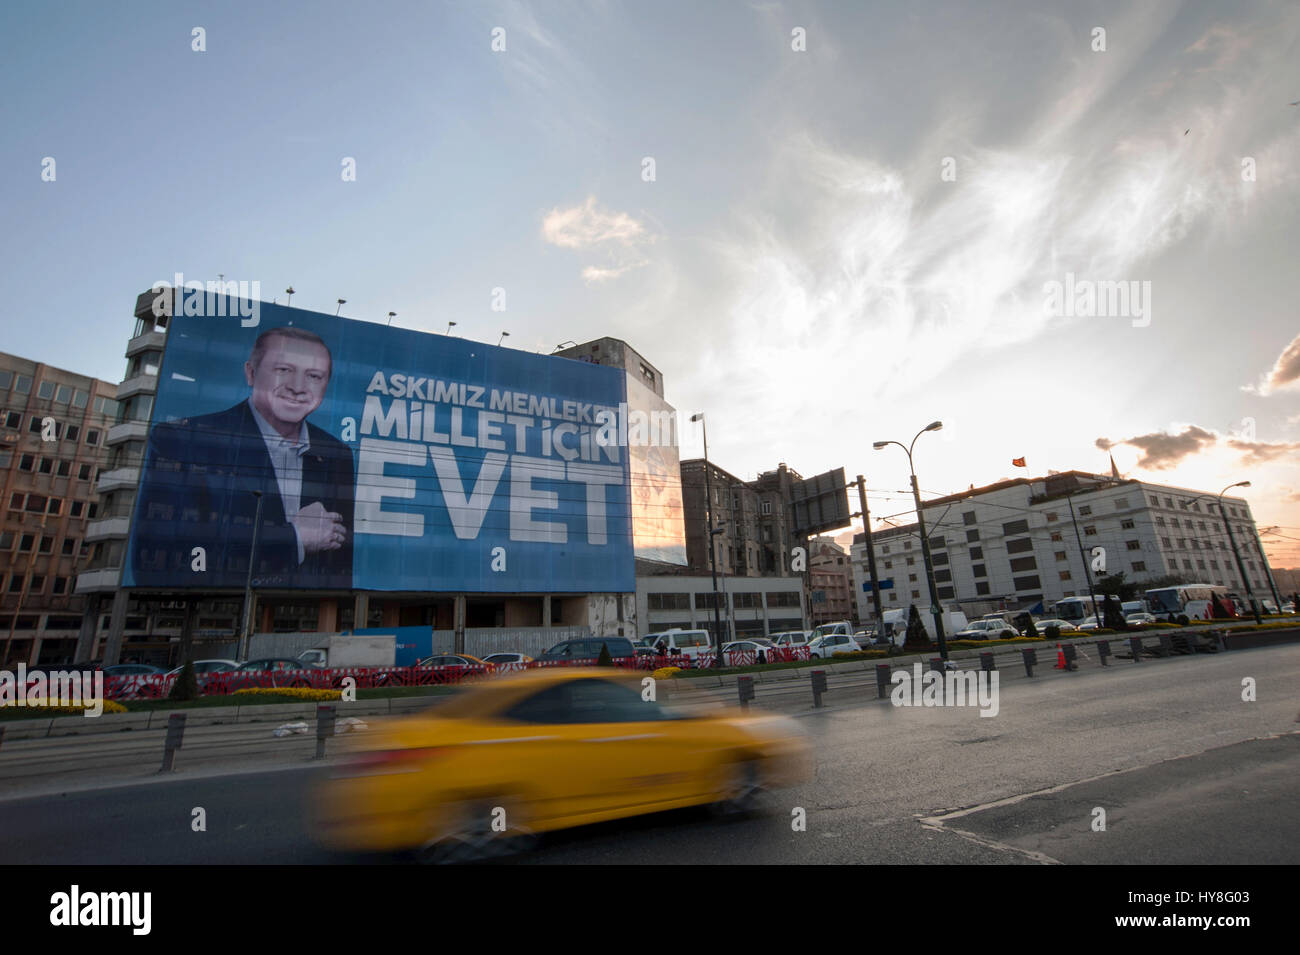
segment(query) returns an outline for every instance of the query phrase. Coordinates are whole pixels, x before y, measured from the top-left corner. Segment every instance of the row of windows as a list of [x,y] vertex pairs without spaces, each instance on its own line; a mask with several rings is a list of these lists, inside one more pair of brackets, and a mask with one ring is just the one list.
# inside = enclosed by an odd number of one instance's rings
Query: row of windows
[[47,582],[51,584],[50,593],[56,596],[72,593],[72,577],[57,576],[47,579],[45,574],[32,574],[29,580],[22,574],[12,574],[9,579],[6,593],[17,594],[24,592],[24,584],[26,580],[26,592],[29,596],[45,593]]
[[[67,404],[74,408],[85,409],[90,401],[90,393],[66,384],[58,384],[49,380],[42,380],[37,387],[37,398],[52,401],[57,404]],[[0,370],[0,393],[12,390],[15,394],[30,395],[33,381],[31,376],[20,374],[5,370]],[[113,399],[100,396],[94,399],[93,410],[97,413],[114,414],[118,403]]]
[[[75,464],[77,479],[87,481],[98,481],[101,471],[88,462],[77,465],[72,460],[43,456],[38,458],[35,454],[25,453],[18,457],[18,471],[61,477],[71,477]],[[7,470],[13,462],[13,451],[0,451],[0,470]]]
[[[65,425],[62,421],[53,420],[53,432],[56,440],[65,440],[76,444],[82,437],[81,427],[77,425]],[[0,422],[6,429],[17,430],[21,428],[22,414],[15,411],[6,411],[0,417]],[[28,430],[30,434],[42,435],[44,431],[44,417],[33,415],[29,419]],[[85,431],[85,444],[92,447],[98,446],[103,432],[95,427]]]
[[[9,500],[8,510],[12,511],[52,515],[56,516],[62,513],[64,499],[32,493],[13,492]],[[92,502],[87,506],[86,502],[74,500],[69,503],[69,515],[73,518],[80,518],[84,516],[89,519],[94,519],[98,512],[98,502]]]
[[[647,598],[647,609],[653,611],[690,609],[690,593],[648,593]],[[788,591],[767,593],[767,607],[797,607],[801,606],[798,592]],[[735,607],[743,609],[763,608],[763,594],[759,592],[733,593],[732,598]],[[715,595],[710,592],[695,594],[695,605],[697,609],[713,609]],[[718,594],[719,607],[726,608],[726,594]]]
[[[54,552],[55,541],[54,537],[47,535],[40,536],[38,544],[36,533],[20,533],[12,531],[0,531],[0,552],[7,552],[13,549],[16,541],[18,553],[30,553],[35,547],[40,554],[50,554]],[[71,537],[62,539],[59,552],[64,556],[72,556],[77,553],[84,557],[88,552],[88,545],[82,543],[78,549],[78,539]]]

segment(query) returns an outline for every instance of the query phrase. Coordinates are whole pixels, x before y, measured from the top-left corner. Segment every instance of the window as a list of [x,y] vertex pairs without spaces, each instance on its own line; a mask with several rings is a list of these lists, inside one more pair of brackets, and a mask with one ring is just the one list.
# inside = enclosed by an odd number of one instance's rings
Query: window
[[889,593],[889,599],[892,603],[897,601],[897,593],[891,590]]
[[79,466],[78,477],[81,480],[89,480],[91,475],[92,467],[90,464],[83,464]]
[[968,526],[976,524],[976,512],[973,511],[963,512],[963,523]]
[[58,385],[55,395],[54,402],[61,404],[67,404],[71,401],[72,391],[71,386],[65,385]]
[[10,593],[22,593],[23,577],[21,574],[15,574],[11,576],[8,589]]
[[39,554],[49,554],[53,552],[53,548],[54,540],[52,536],[42,536],[39,546]]
[[31,513],[44,513],[48,500],[45,496],[34,494],[28,494],[25,510]]
[[1056,551],[1055,554],[1055,558],[1058,562],[1067,560],[1067,553],[1063,551]]
[[1170,518],[1170,522],[1173,527],[1182,527],[1178,518]]
[[971,547],[969,550],[971,560],[983,560],[982,547]]
[[76,442],[80,439],[80,426],[69,425],[66,430],[65,437],[67,441]]
[[761,504],[761,514],[768,517],[772,512],[772,505],[770,501],[763,501]]
[[62,511],[63,499],[55,497],[50,497],[46,513],[53,515],[59,515]]
[[909,574],[908,578],[909,582],[917,582],[917,574]]
[[1032,576],[1018,577],[1013,579],[1014,587],[1017,591],[1024,590],[1033,590],[1041,587],[1041,583],[1038,576]]
[[1171,539],[1168,537],[1161,537],[1160,539],[1163,547],[1167,549],[1171,549]]
[[1067,581],[1071,579],[1071,574],[1069,570],[1065,571],[1059,571],[1059,579],[1062,581]]
[[35,456],[31,454],[24,454],[20,456],[19,465],[19,471],[32,472],[35,466]]
[[15,376],[13,390],[20,394],[30,394],[32,380],[30,376],[19,374]]
[[1019,520],[1012,522],[1004,523],[1002,527],[1004,535],[1010,536],[1011,535],[1027,533],[1028,529],[1028,520]]
[[938,587],[937,592],[940,599],[954,599],[955,595],[954,587]]
[[1171,497],[1165,497],[1165,505],[1167,509],[1173,509],[1174,505]]
[[906,557],[906,566],[913,566],[915,563],[915,557]]
[[1084,529],[1085,536],[1096,536],[1097,532],[1095,526],[1086,526]]
[[647,609],[652,610],[676,610],[689,609],[689,594],[683,593],[648,593],[647,598]]
[[943,564],[945,565],[949,563],[949,555],[946,553],[940,553],[932,555],[932,564],[937,565]]
[[35,545],[35,535],[31,534],[23,534],[20,539],[18,550],[25,553],[32,551]]
[[932,536],[930,539],[930,547],[935,549],[942,548],[946,548],[946,539],[942,536]]
[[882,554],[886,554],[890,553],[890,546],[887,544],[882,546]]
[[65,556],[74,556],[76,545],[76,539],[74,538],[68,537],[63,539],[61,547],[61,553]]
[[883,565],[885,569],[892,569],[892,561],[884,561]]
[[1134,521],[1131,519],[1126,519],[1121,521],[1121,529],[1134,529],[1135,525]]
[[986,570],[986,566],[982,564],[977,564],[972,567],[973,576],[978,577],[983,577],[987,576]]
[[1165,526],[1165,520],[1163,516],[1158,516],[1155,522],[1157,526]]
[[988,595],[990,592],[990,585],[984,581],[978,581],[975,583],[977,595]]
[[1036,569],[1036,558],[1032,557],[1020,558],[1010,561],[1010,569],[1014,572],[1021,572]]
[[1118,498],[1114,500],[1115,510],[1123,510],[1129,508],[1128,499],[1124,497]]
[[38,386],[38,398],[45,399],[52,399],[55,391],[55,386],[53,382],[46,380],[42,380]]
[[1049,522],[1054,522],[1058,520],[1058,512],[1046,512],[1046,520]]
[[936,570],[934,574],[936,582],[950,582],[952,579],[951,571],[947,569],[943,569],[939,570]]
[[81,517],[84,509],[84,502],[80,501],[72,501],[70,507],[70,515],[75,518]]
[[86,444],[89,446],[98,446],[101,433],[99,429],[88,429],[86,433]]
[[1145,562],[1140,561],[1136,561],[1132,563],[1132,570],[1135,572],[1146,572],[1146,567]]
[[87,406],[88,398],[87,392],[78,389],[73,391],[72,406],[77,409],[83,409]]
[[980,540],[980,534],[978,530],[970,530],[966,532],[967,541],[968,543],[975,542]]
[[1063,542],[1062,532],[1051,532],[1050,537],[1051,542]]
[[1008,553],[1024,553],[1033,549],[1033,544],[1031,538],[1021,538],[1014,540],[1010,540],[1006,542],[1006,546]]
[[920,595],[918,590],[911,590],[911,597],[918,600]]
[[40,434],[42,430],[42,417],[34,415],[29,419],[29,433],[36,434]]
[[8,391],[12,385],[13,377],[13,372],[9,371],[0,371],[0,391]]
[[48,475],[53,473],[56,462],[56,460],[48,457],[41,457],[38,467],[38,473]]
[[1086,516],[1091,514],[1092,510],[1091,506],[1084,505],[1079,508],[1079,514],[1082,516]]
[[60,576],[53,579],[52,593],[55,595],[61,595],[66,593],[68,588],[69,578]]
[[1141,549],[1141,545],[1139,540],[1130,540],[1126,542],[1126,548],[1130,551],[1136,551]]
[[908,540],[903,543],[904,550],[911,550],[911,542],[912,541]]
[[12,429],[18,429],[21,425],[21,413],[10,411],[4,413],[3,420],[4,427]]
[[71,462],[67,460],[59,460],[57,464],[57,473],[59,477],[69,477],[71,473]]

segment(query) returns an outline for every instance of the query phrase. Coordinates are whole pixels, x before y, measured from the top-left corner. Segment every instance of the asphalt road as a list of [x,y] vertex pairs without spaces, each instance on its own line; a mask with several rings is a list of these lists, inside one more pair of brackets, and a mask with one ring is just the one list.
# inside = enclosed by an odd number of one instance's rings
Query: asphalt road
[[[885,701],[857,700],[800,716],[816,750],[816,777],[803,787],[778,793],[768,813],[727,823],[702,810],[670,813],[556,834],[511,862],[522,863],[1292,863],[1300,862],[1300,814],[1295,810],[1300,767],[1296,685],[1300,685],[1300,646],[1282,646],[1210,656],[1184,657],[1006,682],[996,718],[968,708],[898,708]],[[317,863],[339,861],[313,846],[301,823],[301,803],[317,771],[295,760],[284,768],[233,775],[159,777],[159,781],[7,799],[0,803],[0,861],[81,864]],[[205,810],[207,829],[197,833],[190,825],[195,807]],[[1241,700],[1245,677],[1256,681],[1256,702]],[[806,831],[792,831],[792,813],[806,812]],[[1105,831],[1093,831],[1098,809],[1105,810]]]

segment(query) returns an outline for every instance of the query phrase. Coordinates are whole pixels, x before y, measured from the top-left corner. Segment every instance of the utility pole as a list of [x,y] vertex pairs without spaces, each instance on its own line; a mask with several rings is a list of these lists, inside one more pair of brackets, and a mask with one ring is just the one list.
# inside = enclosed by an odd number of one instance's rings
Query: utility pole
[[871,533],[869,512],[867,500],[864,476],[858,474],[856,482],[859,494],[861,511],[864,527],[864,540],[866,549],[868,570],[871,578],[873,605],[877,623],[877,638],[883,635],[883,610]]
[[1084,549],[1072,501],[1072,494],[1067,498],[1072,520],[1088,586],[1089,595],[1093,608],[1093,614],[1100,630],[1101,624],[1101,613],[1097,603],[1090,570],[1090,562],[1087,554]]

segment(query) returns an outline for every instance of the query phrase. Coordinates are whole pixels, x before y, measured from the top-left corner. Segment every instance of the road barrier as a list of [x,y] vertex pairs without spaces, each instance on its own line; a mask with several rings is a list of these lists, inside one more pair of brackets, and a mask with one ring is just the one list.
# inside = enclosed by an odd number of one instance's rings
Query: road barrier
[[336,708],[331,704],[319,704],[317,708],[317,736],[316,759],[323,759],[325,755],[326,740],[335,735],[336,715]]
[[814,669],[811,674],[811,685],[815,707],[822,708],[822,696],[827,690],[827,678],[825,670],[819,669]]
[[739,702],[742,707],[747,709],[749,703],[755,696],[752,676],[742,675],[737,679],[737,686]]
[[163,759],[160,772],[169,772],[173,770],[176,750],[182,748],[186,719],[186,713],[171,713],[169,717],[165,740]]
[[879,663],[875,668],[878,697],[882,699],[890,695],[890,687],[892,683],[892,668],[890,664],[886,663]]

